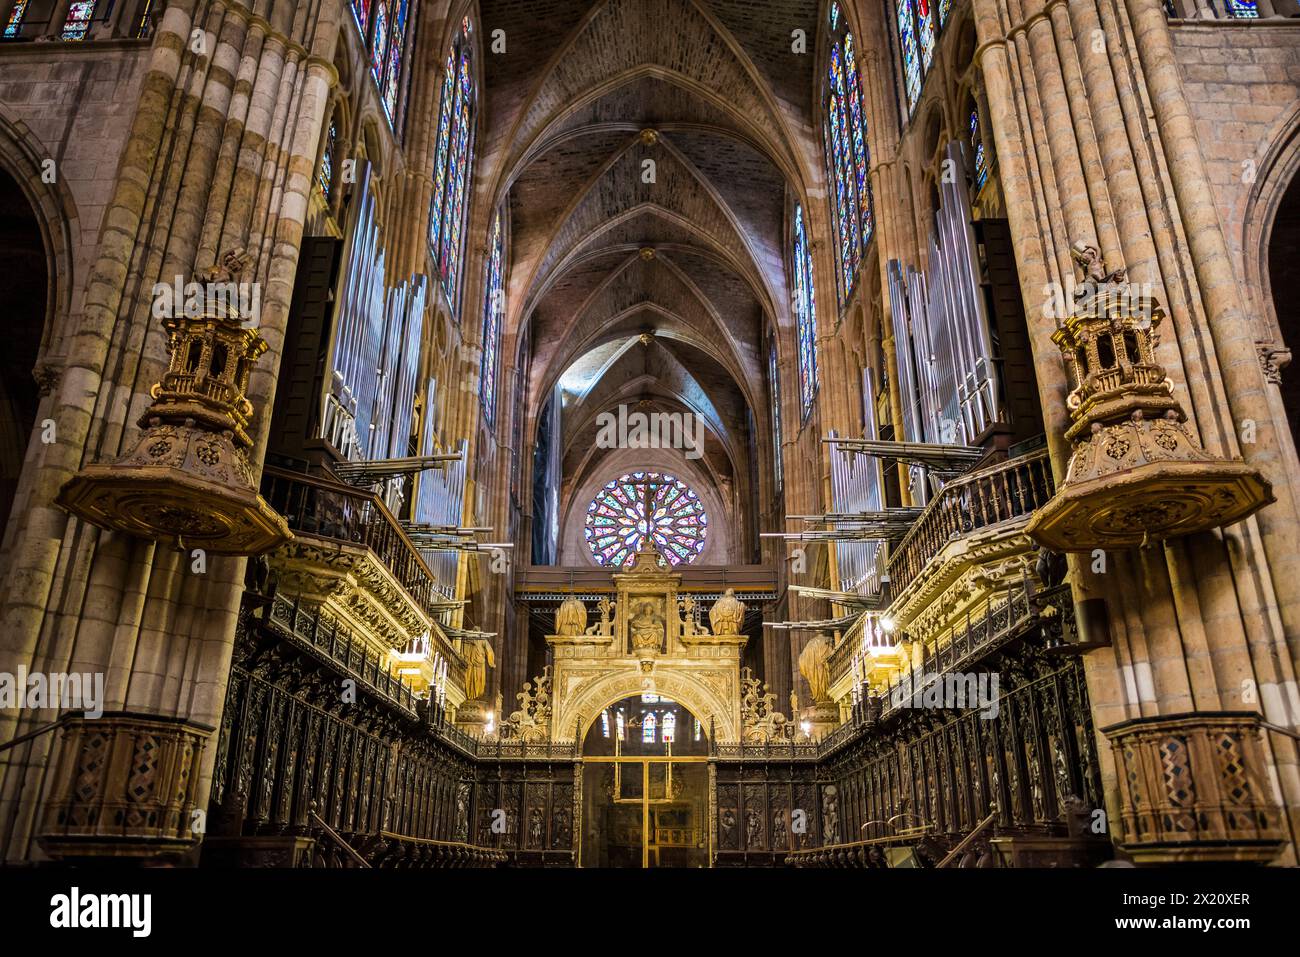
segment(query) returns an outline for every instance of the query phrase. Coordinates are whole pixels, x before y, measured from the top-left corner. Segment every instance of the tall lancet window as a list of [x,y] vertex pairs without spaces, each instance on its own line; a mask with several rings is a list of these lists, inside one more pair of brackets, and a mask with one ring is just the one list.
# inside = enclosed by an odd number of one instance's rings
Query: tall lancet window
[[351,7],[353,15],[364,38],[366,33],[369,18],[370,0],[351,0]]
[[646,712],[643,718],[642,735],[642,742],[649,744],[655,743],[657,739],[657,719],[654,712]]
[[772,402],[775,477],[775,486],[779,492],[783,486],[783,472],[782,423],[781,414],[779,373],[775,338],[771,337],[768,346],[768,371]]
[[489,255],[486,271],[480,394],[485,419],[490,429],[495,423],[499,350],[501,333],[501,317],[504,310],[502,214],[499,208],[494,216],[488,247]]
[[907,105],[910,113],[918,101],[924,79],[934,61],[937,39],[949,19],[952,0],[896,0],[897,27]]
[[832,42],[827,80],[824,141],[827,162],[834,187],[834,202],[839,244],[840,288],[845,298],[852,292],[873,228],[872,198],[868,176],[869,157],[864,116],[864,97],[857,63],[854,37],[841,16],[837,5],[832,4],[831,17]]
[[10,13],[4,32],[4,39],[12,39],[18,37],[21,33],[22,22],[25,15],[29,0],[17,0]]
[[969,119],[969,138],[973,167],[972,171],[975,193],[981,189],[987,180],[989,169],[988,156],[985,146],[983,126],[978,105],[972,102]]
[[808,415],[817,391],[818,374],[816,355],[816,309],[813,279],[813,266],[802,206],[795,206],[792,265],[793,279],[793,300],[797,323],[800,388],[803,416]]
[[[372,70],[381,95],[381,100],[390,123],[396,124],[397,107],[403,70],[403,58],[408,16],[409,0],[376,0],[374,31],[372,43]],[[354,5],[354,13],[360,15],[361,11]]]
[[664,743],[670,743],[674,741],[675,737],[675,729],[676,721],[675,712],[671,711],[667,711],[664,715],[662,724],[661,739]]
[[97,4],[95,0],[82,0],[82,2],[73,2],[69,7],[61,32],[61,39],[67,41],[80,41],[85,39],[88,34]]
[[445,61],[434,161],[434,188],[430,214],[429,244],[437,266],[439,280],[453,311],[458,310],[463,234],[472,161],[475,91],[471,67],[471,25],[468,17],[462,21],[461,28]]

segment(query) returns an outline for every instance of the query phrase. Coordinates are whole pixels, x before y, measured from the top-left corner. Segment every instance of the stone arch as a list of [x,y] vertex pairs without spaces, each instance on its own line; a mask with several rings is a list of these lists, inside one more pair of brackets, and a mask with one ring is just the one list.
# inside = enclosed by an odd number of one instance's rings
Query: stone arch
[[[638,670],[625,669],[603,674],[584,684],[577,693],[561,704],[554,715],[553,740],[571,741],[576,728],[578,734],[577,743],[581,742],[602,711],[621,700],[648,692],[664,695],[685,708],[700,722],[706,735],[716,734],[719,740],[738,741],[740,736],[740,723],[737,702],[739,689],[725,689],[725,694],[698,675],[682,668],[646,676]],[[652,683],[652,687],[646,688],[647,677]]]
[[600,568],[586,543],[583,523],[586,507],[598,490],[612,479],[629,472],[640,471],[663,471],[674,475],[692,487],[703,501],[710,522],[704,548],[695,565],[725,564],[736,560],[736,530],[728,525],[731,514],[717,487],[714,477],[674,449],[647,450],[639,449],[618,449],[600,461],[562,502],[560,510],[562,530],[557,558],[558,563],[578,563]]

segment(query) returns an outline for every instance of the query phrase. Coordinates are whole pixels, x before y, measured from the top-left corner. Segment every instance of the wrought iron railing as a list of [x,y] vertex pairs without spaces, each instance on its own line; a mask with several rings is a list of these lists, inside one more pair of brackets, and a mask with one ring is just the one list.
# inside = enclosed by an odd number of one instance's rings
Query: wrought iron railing
[[378,694],[412,714],[416,713],[418,699],[406,682],[391,673],[381,659],[345,625],[330,617],[318,614],[315,606],[301,603],[296,599],[277,594],[272,601],[269,617],[273,625],[326,655],[341,669],[366,683]]
[[405,589],[435,619],[441,610],[436,604],[441,599],[435,589],[435,576],[381,498],[372,492],[267,465],[263,473],[262,494],[270,506],[284,517],[294,532],[366,547],[375,553]]
[[929,504],[912,529],[890,556],[889,565],[892,593],[898,595],[911,584],[929,562],[952,540],[1015,518],[1027,516],[1047,503],[1055,492],[1048,451],[1040,450],[947,483]]

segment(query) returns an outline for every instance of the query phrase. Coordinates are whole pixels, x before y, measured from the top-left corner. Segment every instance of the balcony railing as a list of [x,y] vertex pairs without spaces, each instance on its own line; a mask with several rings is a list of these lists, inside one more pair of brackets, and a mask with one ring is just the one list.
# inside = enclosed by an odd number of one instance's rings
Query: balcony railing
[[381,498],[372,492],[269,466],[263,472],[262,494],[270,506],[284,516],[293,532],[367,547],[374,552],[399,582],[432,618],[443,610],[436,606],[439,597],[435,588],[435,576]]
[[949,482],[924,510],[916,524],[890,556],[889,565],[892,593],[897,596],[919,575],[925,566],[952,540],[1015,518],[1027,516],[1046,504],[1054,493],[1054,483],[1046,450],[1039,451],[1012,459],[995,467]]
[[354,675],[380,695],[411,714],[416,714],[417,698],[405,682],[389,672],[384,663],[346,626],[333,619],[317,614],[314,608],[277,594],[271,604],[270,619],[272,624],[328,657],[346,673]]

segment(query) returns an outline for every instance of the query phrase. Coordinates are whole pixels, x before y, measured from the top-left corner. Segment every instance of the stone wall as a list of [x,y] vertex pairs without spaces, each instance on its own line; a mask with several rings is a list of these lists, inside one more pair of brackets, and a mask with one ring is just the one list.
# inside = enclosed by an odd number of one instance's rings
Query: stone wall
[[[1217,209],[1238,273],[1253,298],[1260,292],[1255,266],[1243,257],[1243,249],[1259,254],[1250,229],[1267,231],[1273,211],[1254,202],[1268,183],[1279,150],[1300,123],[1300,21],[1257,23],[1219,21],[1207,23],[1179,22],[1173,29],[1175,52],[1215,195]],[[1256,308],[1266,307],[1256,298]]]
[[[74,294],[70,304],[73,315],[79,310],[85,275],[98,254],[98,236],[105,206],[109,201],[148,62],[148,41],[125,41],[99,43],[92,47],[54,43],[0,45],[0,123],[10,135],[24,138],[23,149],[34,157],[54,160],[53,175],[66,186],[75,218],[71,225],[73,275],[59,276],[60,282]],[[9,169],[21,182],[31,170]]]

